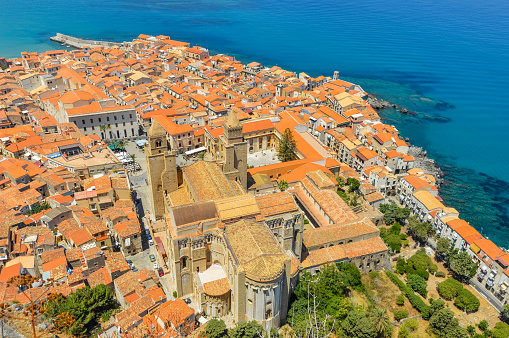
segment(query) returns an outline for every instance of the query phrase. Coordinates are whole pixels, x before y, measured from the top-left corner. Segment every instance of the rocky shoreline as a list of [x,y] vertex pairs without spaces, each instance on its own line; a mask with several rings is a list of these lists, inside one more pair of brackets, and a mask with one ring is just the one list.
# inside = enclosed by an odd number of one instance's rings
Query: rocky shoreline
[[[409,148],[408,155],[414,156],[414,167],[422,169],[426,173],[434,176],[436,180],[436,186],[439,187],[443,182],[443,173],[436,161],[432,159],[428,158],[427,153],[422,147],[418,147],[411,144]],[[410,111],[404,107],[401,107],[379,98],[375,95],[370,93],[367,98],[366,101],[370,106],[376,110],[382,110],[388,108],[393,108],[398,110],[404,114],[417,114]],[[406,143],[410,143],[409,138],[405,138]]]

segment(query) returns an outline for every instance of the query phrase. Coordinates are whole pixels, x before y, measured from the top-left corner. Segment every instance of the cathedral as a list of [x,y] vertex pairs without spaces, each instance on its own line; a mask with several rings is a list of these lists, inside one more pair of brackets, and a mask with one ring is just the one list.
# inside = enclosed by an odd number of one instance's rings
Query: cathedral
[[[389,267],[387,249],[379,237],[379,230],[368,220],[358,218],[333,190],[334,184],[323,172],[309,173],[302,185],[291,187],[286,191],[255,196],[247,193],[247,146],[242,133],[242,125],[231,112],[224,124],[217,158],[215,162],[201,161],[177,169],[175,152],[168,149],[165,129],[155,120],[148,132],[148,144],[145,149],[153,217],[164,221],[168,243],[168,265],[172,282],[175,286],[178,297],[191,297],[201,314],[217,318],[231,311],[235,322],[256,320],[266,328],[277,327],[285,323],[291,293],[298,282],[301,271],[307,270],[314,274],[327,262],[349,261],[367,271]],[[304,218],[314,217],[313,224],[328,220],[320,228],[304,230]]]

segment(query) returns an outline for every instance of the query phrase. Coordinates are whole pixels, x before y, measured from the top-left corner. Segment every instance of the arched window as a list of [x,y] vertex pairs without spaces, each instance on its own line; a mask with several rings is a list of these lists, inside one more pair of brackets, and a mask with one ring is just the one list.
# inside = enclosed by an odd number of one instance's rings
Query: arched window
[[183,257],[182,260],[182,269],[185,269],[187,266],[187,257]]

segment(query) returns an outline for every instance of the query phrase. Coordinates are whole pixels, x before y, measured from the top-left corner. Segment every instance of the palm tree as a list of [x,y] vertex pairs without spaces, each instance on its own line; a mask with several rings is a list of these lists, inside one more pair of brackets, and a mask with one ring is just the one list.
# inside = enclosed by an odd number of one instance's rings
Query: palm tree
[[134,161],[135,163],[136,155],[135,154],[131,154],[130,157],[133,163]]
[[125,145],[124,141],[122,139],[120,140],[119,140],[117,144],[119,148],[124,149]]
[[101,136],[104,141],[107,137],[107,133],[105,132],[107,128],[108,127],[104,124],[100,125]]
[[370,312],[369,316],[375,325],[376,331],[378,332],[379,336],[384,336],[382,337],[390,336],[390,329],[391,327],[389,318],[386,310],[382,308],[376,308]]

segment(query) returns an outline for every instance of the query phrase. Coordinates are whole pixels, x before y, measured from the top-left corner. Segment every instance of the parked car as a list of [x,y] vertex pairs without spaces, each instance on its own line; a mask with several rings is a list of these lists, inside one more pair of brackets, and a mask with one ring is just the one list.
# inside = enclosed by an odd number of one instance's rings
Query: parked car
[[186,304],[191,304],[192,302],[193,301],[189,298],[184,298],[186,299],[183,299]]
[[150,234],[148,234],[147,237],[150,241],[152,238]]
[[157,262],[155,262],[153,263],[153,267],[156,271],[158,269],[158,265]]
[[127,260],[128,265],[129,264],[132,264],[133,263],[132,260]]
[[154,243],[152,239],[148,239],[150,240],[148,241],[150,246],[154,245]]
[[164,276],[164,272],[162,268],[160,268],[159,267],[158,272],[159,277],[160,277]]
[[155,262],[156,260],[155,256],[153,254],[149,255],[149,257],[151,262]]
[[149,229],[145,229],[145,234],[148,236],[150,236],[150,230]]
[[131,266],[131,270],[134,272],[137,272],[139,270],[134,266],[135,265]]

